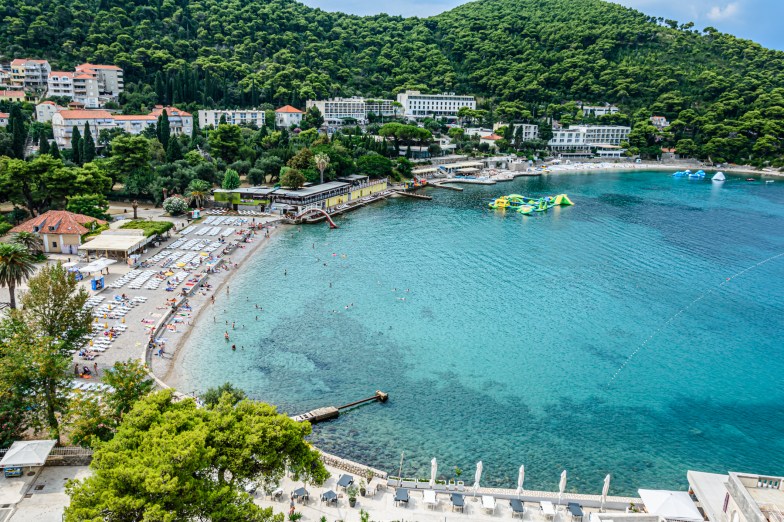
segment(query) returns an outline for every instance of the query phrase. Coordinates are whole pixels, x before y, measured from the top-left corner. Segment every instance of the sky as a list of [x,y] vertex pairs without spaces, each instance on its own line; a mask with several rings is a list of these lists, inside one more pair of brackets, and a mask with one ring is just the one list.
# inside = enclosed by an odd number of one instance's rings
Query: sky
[[[711,26],[721,31],[755,41],[767,47],[784,50],[784,32],[780,28],[781,21],[784,17],[784,0],[615,0],[615,2],[641,11],[648,15],[676,20],[680,23],[694,22],[696,30]],[[425,17],[440,13],[467,2],[463,0],[379,0],[372,2],[365,0],[299,0],[308,5],[330,11],[339,11],[361,15],[376,14],[382,12],[394,15]]]

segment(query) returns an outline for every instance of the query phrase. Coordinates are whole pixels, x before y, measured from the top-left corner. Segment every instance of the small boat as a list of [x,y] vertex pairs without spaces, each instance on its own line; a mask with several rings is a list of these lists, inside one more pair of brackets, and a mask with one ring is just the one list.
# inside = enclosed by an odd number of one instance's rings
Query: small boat
[[726,178],[723,172],[718,172],[712,177],[712,181],[717,182],[723,182],[727,179]]
[[766,180],[765,182],[766,184],[770,184],[774,183],[774,180]]
[[746,178],[746,181],[751,182],[753,182],[758,181],[754,178]]

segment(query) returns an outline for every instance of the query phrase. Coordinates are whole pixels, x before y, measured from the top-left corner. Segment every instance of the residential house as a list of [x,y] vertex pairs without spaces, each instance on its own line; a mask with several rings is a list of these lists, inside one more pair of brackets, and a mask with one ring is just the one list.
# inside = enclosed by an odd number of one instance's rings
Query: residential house
[[661,130],[669,126],[670,124],[664,116],[651,116],[650,120],[653,126]]
[[51,210],[27,221],[11,229],[10,233],[23,232],[36,233],[42,240],[45,253],[52,253],[77,254],[77,247],[82,244],[82,236],[93,230],[94,226],[104,225],[106,222],[93,217],[65,211]]
[[484,136],[480,136],[480,144],[486,144],[492,149],[498,148],[497,142],[504,139],[503,137],[494,133],[492,133]]
[[9,113],[6,113],[0,112],[0,127],[4,127],[8,125],[9,121]]
[[286,105],[275,110],[276,127],[281,128],[289,128],[293,125],[298,127],[301,123],[304,113],[290,105]]
[[182,135],[191,136],[193,128],[193,118],[191,114],[175,107],[169,106],[156,105],[150,115],[155,117],[156,119],[161,116],[164,110],[166,110],[170,128],[170,132],[172,136],[177,136]]
[[54,114],[60,111],[66,110],[66,108],[59,106],[55,102],[47,100],[40,103],[36,105],[35,113],[36,115],[36,121],[41,122],[51,122],[52,118]]
[[74,94],[74,73],[65,71],[53,71],[48,74],[47,93],[48,97],[59,96],[73,98]]
[[25,101],[26,97],[25,92],[21,90],[0,90],[0,101],[4,101],[21,102]]

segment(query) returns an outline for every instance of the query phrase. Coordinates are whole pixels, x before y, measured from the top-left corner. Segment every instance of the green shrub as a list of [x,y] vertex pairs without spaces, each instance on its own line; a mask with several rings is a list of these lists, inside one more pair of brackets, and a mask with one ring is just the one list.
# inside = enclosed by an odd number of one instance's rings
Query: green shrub
[[120,226],[120,228],[127,229],[140,229],[144,231],[145,237],[149,237],[155,234],[163,235],[174,226],[173,223],[166,221],[155,221],[133,220]]

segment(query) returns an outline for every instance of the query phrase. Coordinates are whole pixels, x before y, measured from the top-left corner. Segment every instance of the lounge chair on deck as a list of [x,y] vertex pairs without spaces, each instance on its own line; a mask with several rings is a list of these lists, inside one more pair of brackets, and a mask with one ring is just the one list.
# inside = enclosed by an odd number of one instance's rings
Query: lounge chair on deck
[[452,492],[451,497],[452,509],[453,511],[457,509],[463,513],[465,505],[463,494],[453,493]]
[[514,516],[518,515],[523,519],[524,509],[524,504],[521,500],[517,499],[510,499],[510,506],[512,510]]
[[567,508],[571,515],[573,520],[574,518],[581,520],[584,515],[583,511],[581,507],[578,503],[573,502],[569,502]]
[[409,493],[408,489],[404,488],[397,488],[395,492],[394,502],[397,505],[402,502],[407,505],[409,500]]
[[542,501],[540,504],[540,510],[545,517],[549,517],[554,520],[555,514],[555,509],[553,504],[549,501]]
[[424,496],[424,504],[434,510],[437,506],[438,502],[436,498],[436,492],[432,490],[426,490],[423,492]]
[[483,509],[487,510],[490,514],[494,513],[496,506],[496,502],[494,497],[489,495],[484,495],[480,498],[482,498],[482,505]]

